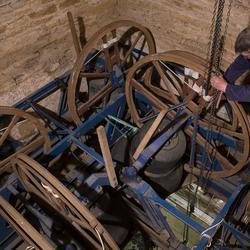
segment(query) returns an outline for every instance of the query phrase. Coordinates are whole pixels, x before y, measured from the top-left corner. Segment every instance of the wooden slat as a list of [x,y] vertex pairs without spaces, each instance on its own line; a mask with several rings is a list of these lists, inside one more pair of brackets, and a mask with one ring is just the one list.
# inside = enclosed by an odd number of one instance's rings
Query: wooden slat
[[11,121],[9,125],[4,132],[0,138],[0,145],[1,147],[3,143],[10,133],[12,129],[18,121],[19,119],[19,117],[18,116],[14,116]]
[[103,157],[104,158],[105,166],[110,184],[113,188],[117,187],[118,183],[116,174],[115,172],[113,163],[106,135],[105,130],[106,129],[102,126],[99,126],[97,129],[97,133]]
[[146,146],[159,126],[161,122],[165,116],[167,109],[163,109],[158,115],[149,129],[143,138],[136,150],[133,156],[134,160],[138,160],[137,159]]
[[154,65],[161,78],[164,81],[162,82],[166,88],[169,92],[171,96],[171,98],[175,101],[173,102],[177,103],[179,102],[177,96],[175,95],[170,87],[171,84],[173,87],[173,83],[168,79],[160,65],[158,61],[153,61],[153,65]]
[[110,77],[110,73],[104,72],[95,72],[91,73],[87,72],[80,72],[79,76],[81,77],[92,78],[106,78]]
[[77,56],[80,54],[81,50],[80,42],[79,41],[76,30],[72,14],[71,12],[67,12],[68,20],[70,28],[73,41],[75,49]]
[[143,33],[140,31],[137,35],[137,36],[133,42],[131,46],[127,52],[123,60],[125,63],[131,53],[132,51],[135,47],[140,38],[142,37]]

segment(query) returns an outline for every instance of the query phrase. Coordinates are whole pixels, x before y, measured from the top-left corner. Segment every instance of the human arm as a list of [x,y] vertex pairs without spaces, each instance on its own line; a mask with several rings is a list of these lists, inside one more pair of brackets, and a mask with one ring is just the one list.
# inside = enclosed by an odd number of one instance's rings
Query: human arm
[[211,79],[211,83],[213,87],[220,91],[225,92],[227,87],[228,83],[222,76],[212,75]]
[[240,85],[242,86],[236,85],[228,84],[226,88],[226,89],[225,93],[228,99],[232,101],[245,102],[250,102],[250,84],[244,85]]
[[245,58],[241,55],[240,54],[228,68],[224,74],[224,77],[226,81],[230,84],[234,84],[235,81],[246,71],[250,69],[250,61]]
[[229,67],[226,72],[225,71],[224,77],[213,75],[211,79],[211,83],[213,87],[220,91],[224,92],[229,100],[235,101],[246,102],[250,102],[250,84],[238,86],[239,85],[234,85],[235,80],[237,80],[245,71],[250,69],[250,61],[242,56],[243,55],[239,55],[235,60]]
[[246,102],[250,102],[250,84],[238,86],[239,85],[229,84],[228,84],[226,80],[223,77],[219,76],[213,75],[211,79],[211,83],[213,87],[220,91],[224,92],[229,100],[233,101]]
[[228,84],[234,84],[235,80],[237,80],[246,70],[250,69],[250,61],[246,59],[241,55],[240,54],[228,68],[225,73],[223,77],[214,75],[212,75],[211,82],[212,86],[218,90],[224,92],[226,91],[226,88]]

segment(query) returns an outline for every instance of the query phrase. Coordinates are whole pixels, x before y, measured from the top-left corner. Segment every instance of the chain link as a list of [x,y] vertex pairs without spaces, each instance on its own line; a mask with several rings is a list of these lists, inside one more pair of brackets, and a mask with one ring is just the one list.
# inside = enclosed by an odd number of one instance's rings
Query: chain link
[[210,32],[213,34],[209,36],[212,37],[212,41],[209,41],[210,45],[211,46],[207,49],[209,50],[209,55],[207,75],[206,80],[204,84],[205,85],[206,95],[207,95],[210,84],[213,68],[216,72],[217,75],[219,70],[218,65],[219,67],[219,61],[221,49],[221,30],[223,14],[225,0],[215,0],[215,4],[214,6],[215,8],[213,14],[212,22]]
[[[216,20],[213,16],[213,20],[217,24],[213,24],[214,28],[214,34],[213,38],[212,47],[210,51],[211,53],[208,70],[207,77],[206,85],[207,89],[209,88],[210,84],[211,77],[213,69],[218,76],[220,73],[220,66],[224,51],[224,45],[227,33],[229,20],[232,6],[233,0],[229,0],[227,15],[225,23],[224,33],[221,37],[221,32],[223,13],[225,2],[225,0],[216,0],[216,5],[217,11],[214,11],[214,15],[216,15]],[[208,156],[207,149],[207,145],[211,143],[212,139],[212,131],[213,133],[212,125],[215,119],[216,111],[217,107],[216,106],[217,100],[221,92],[217,90],[213,90],[211,107],[208,114],[208,127],[206,137],[206,142],[204,148],[205,152],[202,158],[201,169],[201,175],[203,175],[203,171],[209,160],[211,166],[208,172],[206,177],[208,177],[210,172],[213,171],[213,164],[216,152],[216,150],[214,154],[212,159]]]
[[[227,34],[229,19],[233,0],[229,0],[228,10],[225,25],[224,34],[225,35],[221,36],[222,25],[225,0],[215,0],[214,5],[213,15],[210,28],[210,32],[206,60],[206,68],[205,77],[206,81],[204,82],[203,87],[205,90],[205,95],[208,95],[208,91],[210,84],[213,69],[217,75],[220,73],[220,66],[223,55],[225,39]],[[212,101],[210,109],[208,113],[208,126],[207,130],[203,156],[201,162],[201,166],[200,177],[204,176],[203,174],[206,166],[210,160],[210,167],[208,172],[206,176],[208,179],[210,171],[213,171],[213,165],[215,154],[213,154],[213,158],[212,160],[207,150],[208,148],[208,143],[210,144],[212,140],[212,134],[213,130],[212,125],[215,119],[217,99],[220,93],[219,91],[213,89],[212,97]],[[198,124],[198,119],[200,113],[196,112],[193,121],[194,127],[191,144],[190,163],[191,171],[191,175],[193,174],[192,168],[194,164],[194,153],[196,141],[195,140],[197,132]],[[187,210],[186,211],[187,215],[190,215],[191,211],[191,204],[194,208],[195,205],[198,186],[201,186],[201,178],[199,178],[199,183],[196,188],[195,194],[193,198],[190,197],[191,194],[189,194]],[[188,241],[188,227],[185,225],[183,236],[183,241]],[[190,186],[191,184],[191,178],[190,180]]]
[[230,18],[232,6],[233,0],[229,0],[227,15],[226,16],[225,27],[223,36],[221,38],[221,51],[219,61],[218,68],[221,68],[221,62],[223,58],[224,53],[225,49],[224,51],[225,42],[227,35],[228,30],[228,26]]

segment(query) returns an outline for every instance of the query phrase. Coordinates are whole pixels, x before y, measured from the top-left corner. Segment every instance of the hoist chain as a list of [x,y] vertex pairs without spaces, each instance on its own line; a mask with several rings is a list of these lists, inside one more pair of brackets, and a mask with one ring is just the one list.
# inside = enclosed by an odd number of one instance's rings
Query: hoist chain
[[226,17],[224,32],[225,33],[221,36],[220,47],[220,51],[218,59],[218,71],[221,67],[221,62],[223,57],[224,51],[225,40],[227,36],[228,26],[230,18],[231,11],[232,7],[233,0],[229,0],[228,9]]
[[211,76],[212,76],[212,72],[214,69],[218,75],[219,71],[219,67],[218,69],[219,63],[221,44],[221,30],[223,14],[225,0],[216,0],[215,4],[215,8],[212,21],[210,33],[211,32],[213,33],[212,38],[212,42],[210,41],[212,43],[209,49],[209,53],[210,55],[208,63],[208,68],[207,75],[205,83],[205,87],[206,95],[208,94],[208,90],[210,86]]
[[[206,69],[208,69],[210,68],[211,60],[211,55],[210,57],[211,51],[211,46],[213,39],[214,31],[215,21],[217,10],[218,0],[214,0],[214,2],[213,13],[211,22],[209,35],[207,47],[206,62]],[[205,79],[207,79],[208,73],[208,71],[206,71],[205,74]],[[207,82],[204,82],[204,88],[205,86]]]
[[[205,77],[206,81],[204,82],[203,87],[205,90],[207,96],[210,85],[211,77],[214,69],[216,74],[220,74],[220,65],[223,55],[224,49],[224,45],[227,32],[231,8],[233,0],[229,0],[228,10],[225,25],[224,31],[224,35],[221,37],[221,30],[223,17],[223,13],[225,2],[225,0],[215,0],[212,20],[210,28],[210,32],[208,45],[206,63],[207,61],[207,72],[205,73]],[[190,193],[188,196],[188,204],[186,212],[189,216],[193,211],[195,204],[197,200],[197,195],[198,187],[201,186],[201,176],[202,178],[206,166],[209,160],[211,168],[207,173],[206,178],[209,178],[209,174],[213,169],[213,164],[215,157],[215,153],[212,160],[208,153],[207,149],[212,140],[212,131],[213,133],[212,125],[215,118],[216,110],[217,99],[220,93],[219,91],[213,89],[212,97],[212,101],[211,106],[209,112],[207,133],[206,134],[206,138],[203,155],[201,162],[201,168],[199,182],[196,187],[196,189],[193,198]],[[198,128],[198,121],[199,113],[195,112],[193,121],[194,127],[191,144],[191,148],[190,159],[189,163],[192,168],[195,163],[194,155],[196,140],[195,140]],[[183,236],[183,241],[188,241],[188,226],[185,225]],[[190,178],[190,186],[192,182],[192,178]],[[191,176],[193,174],[191,170]]]
[[[218,6],[216,5],[217,9],[216,22],[214,30],[213,44],[211,50],[211,57],[209,63],[207,82],[206,81],[208,87],[209,86],[213,69],[214,67],[216,75],[220,73],[220,65],[223,55],[224,49],[224,45],[227,32],[231,9],[233,0],[229,0],[229,3],[228,8],[223,36],[220,36],[221,32],[223,12],[225,1],[226,0],[219,0],[219,2],[217,1]],[[204,148],[205,152],[204,151],[204,156],[202,159],[202,167],[203,169],[206,165],[208,160],[207,151],[207,143],[211,143],[212,137],[212,124],[215,118],[216,112],[216,104],[218,97],[220,94],[220,92],[214,89],[211,107],[209,114],[208,120],[209,120],[207,133],[206,138],[206,144]],[[211,168],[210,171],[213,171],[212,170],[214,159],[209,159],[209,160],[213,162],[210,164]],[[216,156],[214,154],[213,158]],[[214,43],[217,41],[217,44]]]

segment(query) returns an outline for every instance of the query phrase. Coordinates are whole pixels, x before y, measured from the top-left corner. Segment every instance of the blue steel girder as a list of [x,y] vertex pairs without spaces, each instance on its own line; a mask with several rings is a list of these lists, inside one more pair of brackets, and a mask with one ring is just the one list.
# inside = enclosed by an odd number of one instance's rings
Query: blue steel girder
[[[33,109],[41,118],[41,119],[46,120],[48,121],[48,126],[52,123],[58,128],[56,129],[60,129],[61,133],[66,134],[70,134],[72,130],[67,127],[63,122],[63,121],[58,119],[50,114],[48,109],[48,113],[47,111],[46,108],[45,108],[36,103],[32,103],[30,104]],[[47,122],[45,120],[45,125]],[[53,131],[53,128],[50,129]],[[54,132],[57,133],[57,132],[58,131]],[[66,124],[66,121],[65,122]]]
[[190,117],[189,115],[185,115],[185,113],[183,117],[181,114],[176,118],[176,121],[178,122],[166,130],[168,131],[165,132],[155,140],[147,147],[143,151],[139,156],[137,160],[133,163],[133,167],[138,171],[142,169],[150,159],[177,131],[182,127],[183,127]]
[[[136,177],[134,181],[129,181],[129,179],[126,183],[130,190],[136,195],[135,197],[139,196],[143,198],[145,202],[150,201],[152,207],[152,201],[155,207],[160,206],[165,209],[177,218],[192,228],[196,231],[200,233],[204,231],[206,229],[190,217],[185,214],[172,205],[168,202],[159,197],[158,195],[148,183],[144,181],[138,176]],[[153,211],[147,211],[147,213],[151,213]],[[160,210],[157,211],[160,212]]]
[[[224,219],[225,218],[234,202],[241,191],[245,186],[245,184],[241,184],[237,186],[235,190],[232,194],[228,199],[226,203],[215,219],[210,227],[206,229],[206,234],[203,235],[200,242],[196,249],[198,250],[202,250],[206,248],[206,246],[210,244],[210,241],[213,237],[222,223],[223,223]],[[219,224],[218,225],[218,226],[215,225]]]
[[[223,221],[237,197],[245,185],[241,183],[236,189],[228,199],[226,203],[209,228],[205,228],[202,225],[195,221],[190,217],[183,213],[174,206],[165,200],[161,199],[153,190],[154,189],[150,188],[150,192],[145,192],[141,193],[142,197],[145,197],[145,199],[150,199],[155,202],[156,205],[159,205],[170,213],[178,219],[180,220],[196,231],[201,234],[205,232],[206,232],[205,236],[201,237],[201,242],[200,240],[199,244],[196,249],[199,250],[203,250],[208,244],[209,246],[210,241],[213,237],[222,223],[223,226]],[[233,234],[234,232],[237,236],[246,240],[250,238],[246,236],[237,230],[236,232],[234,229]],[[140,192],[138,189],[135,191]],[[218,224],[218,227],[214,226]],[[229,227],[228,223],[226,227]],[[232,230],[232,226],[230,229]],[[145,191],[145,186],[144,189]]]
[[[9,241],[8,240],[7,241],[8,237],[14,238],[11,240],[14,240],[17,236],[13,231],[13,229],[7,225],[4,219],[0,216],[0,249],[5,249],[5,247],[7,247]],[[11,185],[16,185],[17,181],[16,176],[14,173],[10,175],[8,179],[3,186],[0,187],[0,196],[2,196],[6,201],[10,201],[11,195],[11,193],[9,189],[7,188]],[[6,240],[6,243],[4,243],[4,240]]]
[[[112,104],[98,113],[92,116],[73,131],[71,131],[61,124],[57,124],[62,130],[64,129],[68,135],[56,144],[52,148],[48,154],[48,158],[54,158],[68,148],[73,143],[75,144],[90,155],[103,166],[104,162],[102,156],[86,145],[80,140],[80,137],[85,135],[92,129],[102,122],[108,115],[122,117],[126,106],[125,96],[122,96]],[[159,206],[160,206],[166,209],[173,215],[185,223],[196,231],[200,233],[204,232],[207,229],[180,211],[175,207],[166,201],[160,198],[156,192],[152,188],[149,184],[139,178],[136,172],[132,171],[130,183],[128,179],[127,186],[138,196],[142,197],[146,203],[150,201],[150,207],[153,208],[150,213],[157,213],[156,218],[162,218],[162,214],[159,214]],[[23,100],[18,103],[14,106],[25,110],[29,108],[31,103],[37,103],[56,91],[61,88],[62,88],[61,100],[58,108],[60,116],[65,111],[66,95],[65,89],[69,76],[69,72],[60,77],[60,81],[54,80]],[[220,192],[226,194],[228,199],[225,205],[215,220],[212,225],[215,225],[225,218],[225,217],[240,191],[241,191],[244,185],[239,185],[231,195],[227,190],[223,190],[223,187],[219,187]],[[212,132],[212,139],[219,140],[226,145],[236,150],[239,150],[239,143],[235,138],[215,132]],[[141,154],[138,160],[132,168],[139,170],[144,167],[147,162],[153,154],[154,148],[150,147]],[[96,187],[109,184],[106,175],[102,175],[94,174],[96,177],[91,179],[91,175],[86,181],[91,186]],[[136,92],[135,94],[135,98],[144,103],[144,106],[154,106],[144,96]],[[235,233],[236,237],[246,239],[244,235],[230,226],[223,222],[222,225],[228,228]],[[197,249],[202,249],[209,243],[209,239],[203,236]],[[217,227],[209,229],[207,234],[212,237],[216,234]],[[112,79],[119,83],[121,80],[120,75],[116,75],[113,71]],[[108,139],[111,139],[112,123],[107,130]],[[199,133],[205,137],[206,133],[206,129],[199,127]],[[58,121],[54,121],[55,125]],[[210,186],[214,186],[213,182]],[[0,189],[1,195],[3,194]],[[105,66],[105,61],[103,65]]]
[[222,226],[228,229],[229,229],[229,230],[239,243],[242,249],[248,250],[249,249],[249,245],[248,247],[244,244],[243,240],[249,243],[250,245],[250,237],[245,234],[244,234],[228,223],[224,222],[223,222]]
[[[78,139],[86,134],[92,129],[98,125],[109,115],[117,116],[116,115],[119,110],[123,110],[123,112],[119,113],[119,117],[123,116],[124,109],[125,105],[126,107],[125,96],[123,95],[114,103],[98,113],[92,116],[87,120],[84,122],[67,136],[60,141],[49,151],[47,155],[50,159],[55,157],[67,149],[71,144],[72,143],[77,143],[79,147],[83,146],[83,151],[89,151],[90,155],[92,151],[87,145],[82,145],[80,141]],[[96,151],[93,156],[100,160],[100,156],[102,158],[98,153],[98,157]]]
[[29,107],[30,109],[30,103],[37,103],[44,99],[50,95],[55,92],[59,89],[64,88],[64,86],[67,86],[67,84],[69,77],[70,72],[66,72],[66,73],[54,80],[53,80],[33,93],[20,101],[13,106],[16,108],[20,108],[18,109],[27,110]]
[[[215,131],[211,131],[211,140],[216,140],[220,142],[220,143],[225,145],[235,150],[235,151],[242,152],[242,148],[241,141],[240,141],[233,137],[228,135],[226,135],[220,132]],[[199,126],[198,129],[198,131],[205,139],[207,135],[207,133],[210,133],[209,129],[204,128]]]

